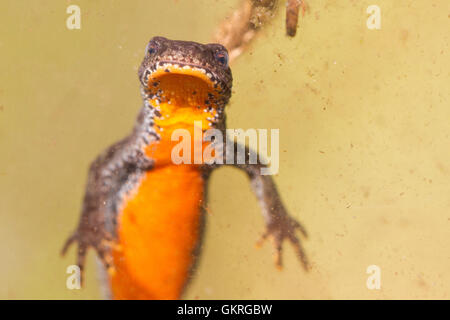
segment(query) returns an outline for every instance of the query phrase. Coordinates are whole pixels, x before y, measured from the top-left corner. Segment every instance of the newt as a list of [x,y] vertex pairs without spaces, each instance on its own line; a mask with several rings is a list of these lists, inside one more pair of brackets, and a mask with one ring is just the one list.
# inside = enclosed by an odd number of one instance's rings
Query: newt
[[[271,175],[261,175],[260,169],[266,166],[260,162],[239,164],[175,164],[170,155],[175,142],[170,138],[175,129],[194,130],[194,121],[200,121],[202,131],[213,128],[226,132],[225,108],[231,96],[232,75],[228,62],[228,51],[221,44],[204,44],[153,37],[147,45],[144,58],[138,72],[143,103],[133,130],[130,134],[101,153],[90,166],[78,227],[65,243],[62,251],[63,255],[72,243],[78,243],[77,263],[83,273],[87,249],[94,248],[106,271],[110,296],[115,299],[179,299],[190,279],[199,256],[205,222],[205,211],[207,200],[207,184],[212,171],[224,165],[232,165],[246,173],[261,207],[266,227],[261,239],[272,238],[275,248],[275,264],[281,268],[282,241],[288,240],[293,246],[304,267],[309,265],[297,232],[307,234],[302,225],[287,213]],[[193,142],[205,147],[210,143],[202,140]],[[234,142],[234,147],[247,148]],[[245,149],[248,154],[254,151]]]

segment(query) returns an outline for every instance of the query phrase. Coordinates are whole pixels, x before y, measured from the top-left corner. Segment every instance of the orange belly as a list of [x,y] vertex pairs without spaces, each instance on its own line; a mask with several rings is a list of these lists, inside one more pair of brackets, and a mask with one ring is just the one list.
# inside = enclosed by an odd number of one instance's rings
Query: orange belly
[[189,165],[166,165],[155,168],[144,175],[133,192],[125,199],[118,217],[118,246],[113,249],[114,271],[110,276],[110,283],[113,299],[179,299],[185,285],[195,258],[195,250],[199,242],[201,217],[201,208],[204,192],[204,180],[198,167]]

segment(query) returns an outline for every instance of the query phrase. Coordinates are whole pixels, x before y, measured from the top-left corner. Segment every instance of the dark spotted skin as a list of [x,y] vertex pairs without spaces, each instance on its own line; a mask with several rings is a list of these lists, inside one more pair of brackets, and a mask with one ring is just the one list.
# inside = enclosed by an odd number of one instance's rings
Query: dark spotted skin
[[[158,93],[152,91],[152,87],[157,87],[157,84],[148,83],[149,76],[158,66],[168,63],[200,68],[211,74],[211,80],[221,93],[214,102],[220,109],[224,108],[231,96],[232,76],[227,60],[226,49],[218,44],[209,44],[205,45],[193,42],[169,40],[161,37],[155,37],[149,42],[144,59],[138,72],[143,100],[143,105],[133,130],[130,135],[106,149],[90,166],[80,220],[76,231],[69,237],[62,251],[64,253],[73,242],[78,242],[77,263],[82,271],[84,267],[86,252],[90,247],[94,248],[106,268],[110,267],[111,262],[110,249],[117,237],[117,222],[118,208],[126,191],[133,188],[143,173],[153,168],[153,160],[146,157],[142,152],[143,147],[160,138],[154,128],[154,119],[158,114],[157,106],[149,102]],[[245,172],[249,178],[254,192],[261,206],[266,225],[266,230],[261,239],[269,237],[273,239],[276,252],[275,258],[277,266],[281,266],[281,247],[284,240],[289,240],[294,247],[305,269],[308,265],[307,259],[296,232],[298,230],[306,236],[306,231],[297,221],[288,214],[282,202],[272,177],[260,174],[263,163],[248,164],[248,158],[245,164],[236,164],[232,165]],[[221,110],[218,118],[213,121],[215,128],[225,131],[225,113]],[[217,164],[211,165],[205,165],[201,167],[206,181],[213,170],[221,166]],[[246,149],[247,157],[253,151]],[[234,151],[239,146],[235,142]]]
[[117,225],[116,221],[118,209],[117,207],[124,193],[133,187],[141,173],[152,168],[152,160],[146,157],[141,151],[143,144],[149,144],[152,140],[159,139],[152,127],[154,110],[145,106],[140,112],[133,132],[127,137],[109,147],[93,161],[89,169],[86,190],[83,201],[81,217],[77,229],[67,241],[63,249],[63,255],[74,240],[78,242],[78,257],[77,264],[83,272],[85,262],[86,252],[89,247],[95,248],[99,256],[108,269],[111,260],[109,253],[109,247],[116,236]]

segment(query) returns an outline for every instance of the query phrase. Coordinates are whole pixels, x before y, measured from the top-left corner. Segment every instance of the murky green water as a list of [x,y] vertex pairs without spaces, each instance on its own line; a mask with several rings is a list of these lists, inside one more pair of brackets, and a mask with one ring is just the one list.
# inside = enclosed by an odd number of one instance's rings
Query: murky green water
[[[280,128],[280,171],[276,179],[286,205],[308,228],[310,236],[305,245],[314,269],[306,275],[289,245],[284,252],[285,269],[279,273],[274,267],[269,243],[257,251],[253,245],[263,229],[263,221],[244,174],[231,169],[222,169],[213,175],[208,223],[202,258],[196,276],[187,293],[187,298],[289,298],[449,298],[450,236],[450,182],[449,20],[450,6],[447,0],[423,1],[310,1],[310,11],[302,19],[295,39],[285,38],[283,11],[247,51],[233,63],[234,91],[228,110],[228,125],[234,128]],[[86,288],[80,291],[66,290],[66,267],[74,262],[74,249],[64,260],[58,253],[64,240],[77,224],[88,164],[101,150],[129,132],[141,103],[136,73],[148,39],[156,35],[177,39],[208,42],[215,27],[235,6],[238,1],[182,0],[141,1],[77,0],[82,16],[81,30],[67,30],[66,25],[66,8],[72,1],[43,1],[8,0],[0,2],[0,226],[0,298],[100,298],[93,254],[89,255]],[[374,264],[381,267],[383,289],[370,291],[366,286],[366,267]],[[376,3],[381,9],[381,30],[367,30],[366,7]]]

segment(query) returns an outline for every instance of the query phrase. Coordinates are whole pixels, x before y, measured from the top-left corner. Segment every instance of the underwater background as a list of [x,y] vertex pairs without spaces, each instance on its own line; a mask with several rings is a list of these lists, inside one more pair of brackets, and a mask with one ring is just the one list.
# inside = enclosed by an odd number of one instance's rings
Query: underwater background
[[[255,243],[265,228],[259,207],[244,174],[231,168],[223,168],[214,173],[210,182],[207,227],[198,268],[184,298],[192,299],[450,299],[450,65],[449,42],[450,4],[449,0],[415,1],[374,0],[366,1],[308,0],[309,9],[300,19],[296,37],[288,38],[285,33],[284,1],[280,2],[275,16],[251,45],[232,65],[234,79],[233,96],[227,110],[229,128],[280,128],[280,170],[275,179],[286,206],[307,228],[310,237],[303,243],[312,264],[312,271],[305,273],[288,242],[284,246],[284,270],[278,271],[274,266],[271,243],[255,250]],[[173,39],[210,42],[216,26],[237,7],[239,1],[211,0],[53,1],[2,0],[0,7],[0,299],[101,299],[94,251],[89,252],[85,287],[81,290],[67,290],[66,285],[66,267],[75,262],[75,248],[64,259],[58,254],[66,238],[73,231],[78,221],[89,163],[106,147],[129,133],[141,104],[137,71],[149,38],[158,35]],[[68,30],[66,7],[76,3],[81,9],[81,30]],[[368,5],[378,5],[381,9],[381,30],[369,30],[366,25]],[[369,290],[366,285],[370,264],[381,268],[381,290]]]

